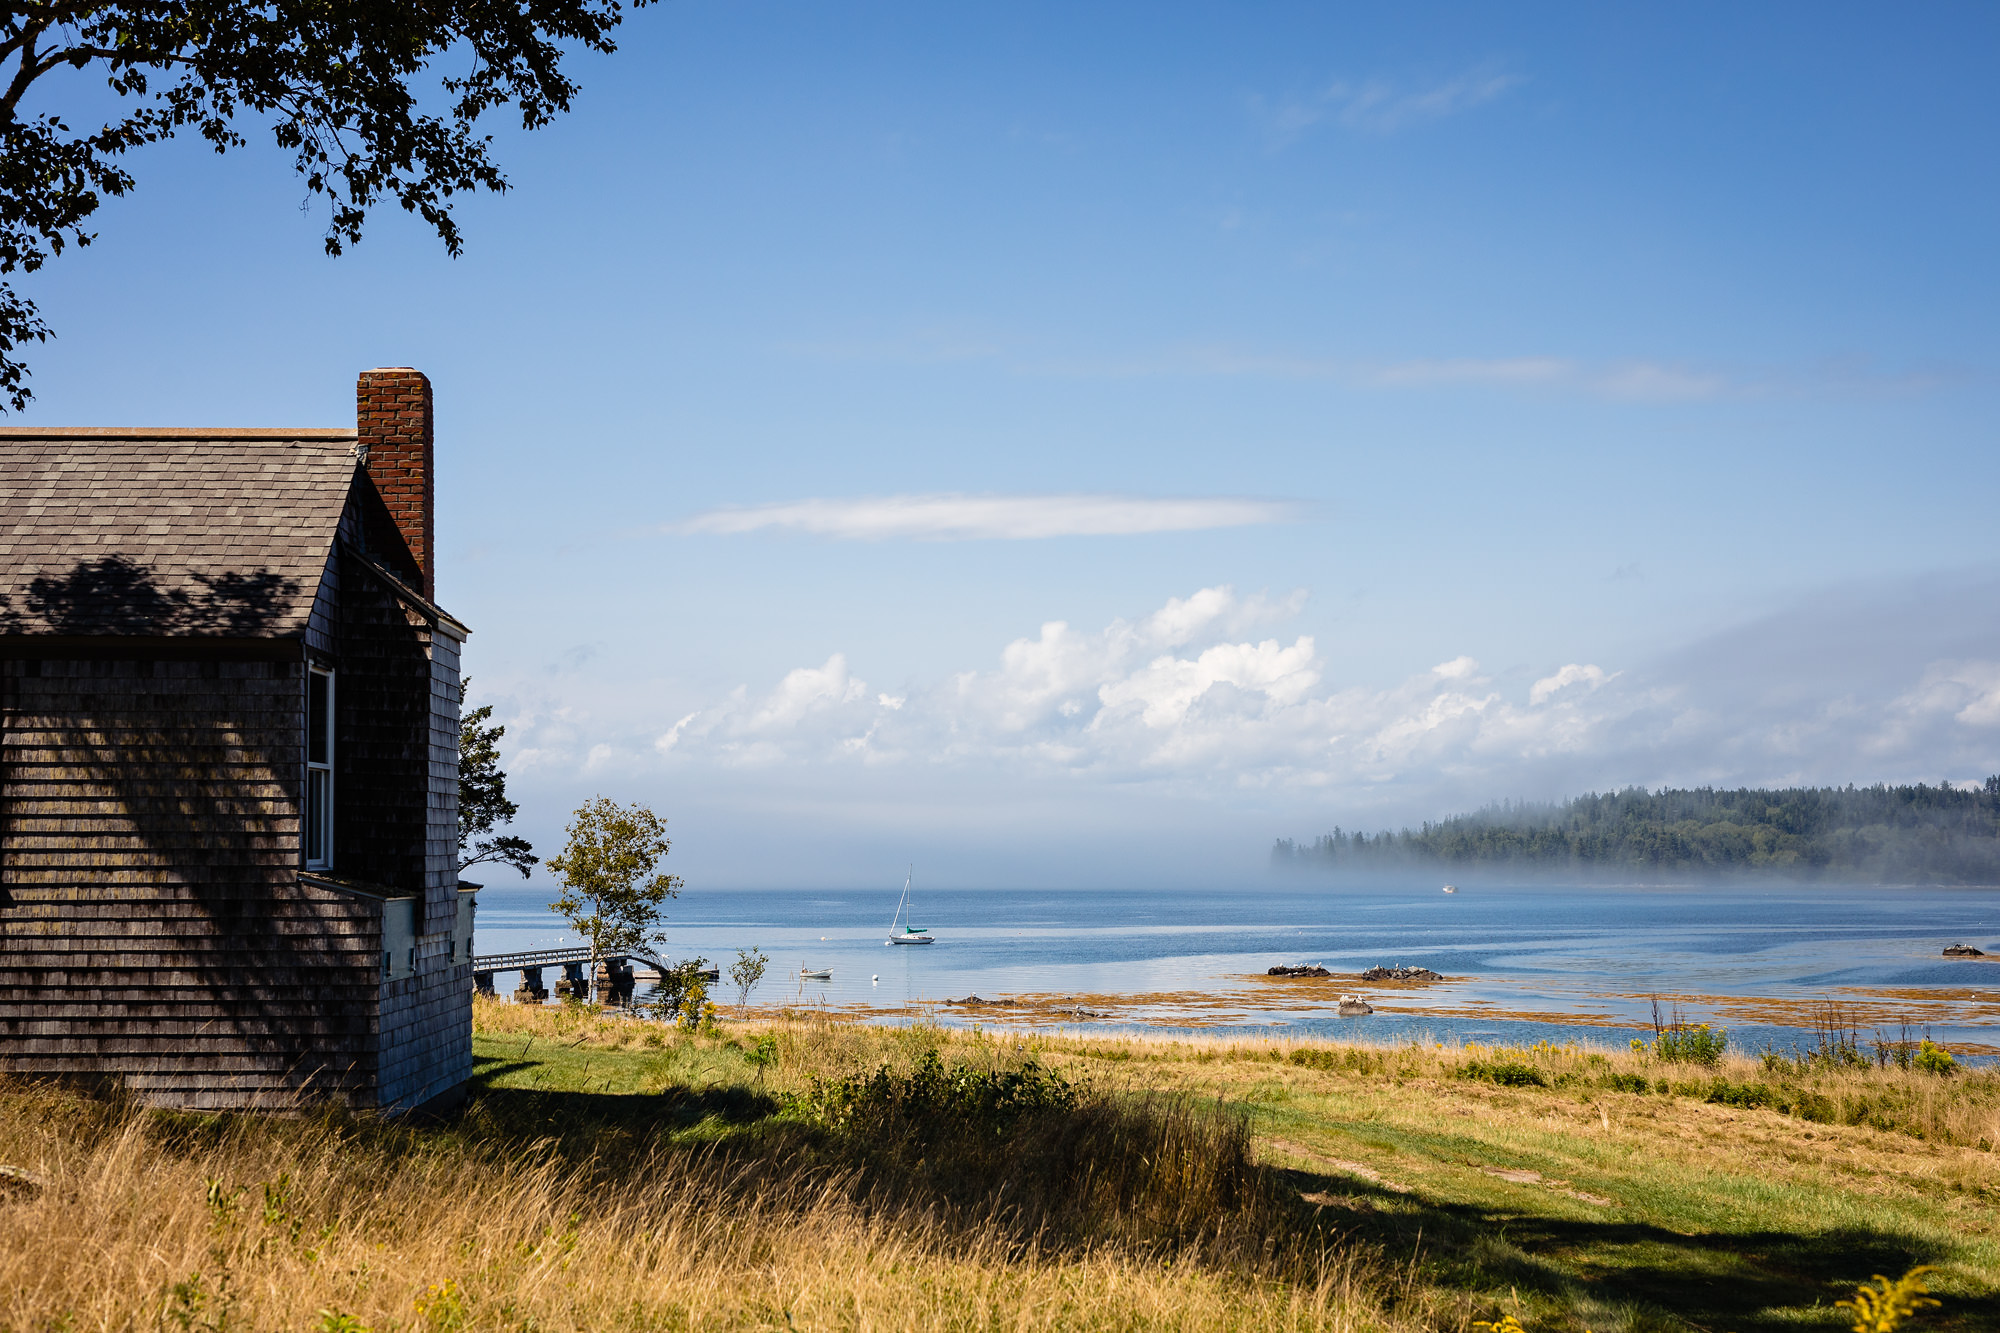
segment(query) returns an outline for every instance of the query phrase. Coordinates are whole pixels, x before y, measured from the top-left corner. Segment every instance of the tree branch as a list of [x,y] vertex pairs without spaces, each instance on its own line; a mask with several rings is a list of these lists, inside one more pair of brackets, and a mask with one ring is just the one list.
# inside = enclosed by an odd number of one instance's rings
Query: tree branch
[[[68,246],[90,243],[81,226],[105,196],[123,196],[134,182],[115,159],[134,148],[191,129],[222,153],[247,143],[237,126],[249,114],[265,119],[311,192],[328,198],[331,214],[324,244],[331,255],[360,240],[370,208],[388,198],[425,220],[454,257],[463,247],[452,204],[459,193],[509,188],[476,124],[490,109],[516,105],[524,128],[535,129],[568,109],[577,89],[561,68],[568,48],[611,53],[610,33],[622,20],[620,0],[456,0],[328,4],[320,0],[18,0],[0,12],[0,63],[18,61],[12,73],[0,73],[0,273],[33,270]],[[43,77],[63,66],[104,69],[111,92],[146,102],[122,120],[76,134],[55,115],[20,115]],[[6,349],[48,336],[28,302],[0,302],[0,390],[22,403],[25,368],[5,357]],[[417,87],[434,60],[462,45],[471,53],[471,71]],[[426,100],[440,90],[445,104],[429,115]],[[152,88],[148,74],[160,75],[167,86]]]
[[47,29],[45,24],[30,23],[25,25],[20,36],[12,47],[19,52],[21,65],[5,94],[0,96],[0,109],[10,121],[15,118],[15,110],[20,100],[37,79],[52,66],[36,68],[35,49],[37,38]]

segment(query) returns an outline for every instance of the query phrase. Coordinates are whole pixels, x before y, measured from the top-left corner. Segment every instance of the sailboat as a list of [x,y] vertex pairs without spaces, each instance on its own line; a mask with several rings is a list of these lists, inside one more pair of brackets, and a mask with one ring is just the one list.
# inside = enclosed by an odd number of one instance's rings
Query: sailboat
[[927,945],[936,942],[927,929],[909,924],[906,912],[909,907],[910,891],[914,867],[906,878],[906,884],[892,924],[890,937],[884,945]]

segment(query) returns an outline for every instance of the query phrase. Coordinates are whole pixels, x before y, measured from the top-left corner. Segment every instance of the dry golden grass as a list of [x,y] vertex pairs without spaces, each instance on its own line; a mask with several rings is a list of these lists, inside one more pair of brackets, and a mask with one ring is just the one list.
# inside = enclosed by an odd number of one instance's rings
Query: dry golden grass
[[[1993,1149],[2000,1079],[1867,1069],[1800,1076],[1843,1116],[1829,1122],[1706,1100],[1703,1088],[1773,1080],[1748,1060],[1699,1071],[1583,1048],[1333,1047],[1318,1043],[864,1027],[806,1014],[694,1038],[623,1017],[481,1002],[482,1091],[464,1117],[430,1127],[314,1112],[290,1118],[171,1115],[34,1088],[0,1086],[0,1162],[34,1173],[40,1189],[0,1187],[0,1330],[239,1330],[992,1329],[996,1328],[1454,1330],[1513,1311],[1532,1328],[1634,1333],[1695,1327],[1835,1329],[1831,1300],[1871,1274],[1933,1261],[1945,1306],[1919,1323],[1973,1329],[1993,1306],[2000,1157]],[[907,1070],[934,1049],[952,1063],[1001,1070],[1032,1060],[1092,1089],[1081,1113],[995,1149],[950,1140],[842,1147],[773,1112],[775,1096],[882,1066]],[[1545,1084],[1514,1087],[1464,1075],[1471,1064],[1531,1067]],[[1605,1087],[1608,1075],[1646,1079],[1646,1093]],[[759,1065],[753,1043],[768,1036],[778,1058]]]
[[[849,1166],[782,1135],[731,1141],[724,1109],[676,1132],[599,1124],[596,1143],[565,1144],[579,1093],[497,1110],[495,1093],[450,1126],[398,1126],[322,1112],[288,1118],[172,1115],[20,1086],[0,1089],[0,1161],[31,1171],[41,1186],[0,1196],[0,1330],[41,1330],[857,1328],[875,1329],[1102,1328],[1390,1329],[1463,1325],[1400,1287],[1366,1246],[1337,1246],[1303,1232],[1285,1257],[1218,1243],[1230,1219],[1209,1218],[1215,1233],[1056,1237],[1047,1226],[1024,1236],[1020,1216],[977,1195],[923,1192],[912,1175],[888,1173],[902,1198],[867,1185],[875,1164]],[[482,1026],[582,1059],[590,1047],[649,1053],[659,1030],[578,1013],[484,1008]],[[784,1027],[778,1078],[791,1082],[841,1073],[914,1041],[811,1022]],[[1204,1197],[1187,1175],[1194,1153],[1162,1152],[1160,1196]],[[549,1111],[572,1118],[538,1137],[536,1117]],[[724,1047],[696,1041],[678,1050],[700,1061]]]
[[[141,1119],[121,1114],[78,1117],[70,1103],[27,1096],[8,1108],[67,1121],[68,1135],[8,1133],[5,1153],[34,1160],[47,1183],[40,1199],[12,1204],[0,1253],[0,1326],[16,1329],[246,1328],[314,1330],[341,1314],[375,1327],[550,1329],[795,1327],[905,1329],[1006,1327],[1356,1329],[1377,1326],[1377,1280],[1365,1267],[1334,1258],[1318,1281],[1297,1288],[1251,1283],[1193,1266],[1157,1265],[1110,1253],[1020,1255],[1003,1236],[955,1235],[921,1217],[869,1215],[834,1181],[779,1177],[744,1195],[716,1170],[680,1161],[672,1174],[615,1187],[584,1183],[550,1163],[505,1165],[398,1145],[358,1146],[332,1125],[238,1126],[202,1146],[164,1142]],[[268,1205],[265,1187],[282,1182],[282,1193]]]

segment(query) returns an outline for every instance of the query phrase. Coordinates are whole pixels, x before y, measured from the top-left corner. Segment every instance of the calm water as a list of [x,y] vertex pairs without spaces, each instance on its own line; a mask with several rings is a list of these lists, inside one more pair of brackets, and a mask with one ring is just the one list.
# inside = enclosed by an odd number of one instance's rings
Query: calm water
[[[1953,1047],[2000,1047],[2000,960],[1947,961],[1940,949],[1959,940],[2000,955],[2000,889],[1499,887],[1465,884],[1455,896],[1429,890],[1273,886],[1252,890],[937,891],[920,893],[915,920],[938,935],[933,947],[884,947],[900,884],[875,892],[780,890],[685,893],[670,909],[668,954],[728,963],[739,948],[760,947],[772,962],[755,1000],[898,1009],[964,996],[1073,995],[1127,1023],[1242,1031],[1281,1030],[1393,1042],[1427,1036],[1441,1041],[1626,1040],[1647,1021],[1653,998],[1730,1029],[1733,1048],[1785,1047],[1810,1036],[1806,1008],[1828,999],[1847,1006],[1868,1036],[1905,1018]],[[1378,1006],[1374,1015],[1344,1020],[1327,1012],[1328,989],[1254,980],[1270,965],[1318,962],[1339,973],[1402,964],[1430,967],[1453,980],[1417,990],[1354,987]],[[491,953],[574,942],[540,890],[496,884],[480,894],[478,952]],[[831,982],[798,982],[800,965],[833,969]]]

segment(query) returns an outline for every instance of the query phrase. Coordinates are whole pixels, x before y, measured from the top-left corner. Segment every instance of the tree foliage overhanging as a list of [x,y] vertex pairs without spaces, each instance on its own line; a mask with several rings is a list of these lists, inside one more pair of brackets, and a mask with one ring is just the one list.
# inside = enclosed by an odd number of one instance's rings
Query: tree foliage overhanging
[[[521,836],[495,833],[497,826],[512,822],[519,809],[506,795],[506,774],[500,766],[499,743],[505,734],[505,726],[491,724],[493,705],[485,705],[462,715],[459,756],[459,871],[481,863],[508,865],[526,878],[540,859],[533,854],[531,843]],[[462,682],[462,689],[470,689],[469,677]]]
[[[566,47],[610,53],[621,12],[619,0],[194,0],[86,3],[75,0],[29,0],[0,7],[0,275],[33,272],[68,247],[93,240],[85,225],[105,197],[123,197],[136,183],[122,162],[129,151],[186,132],[197,133],[219,153],[247,144],[239,126],[246,118],[267,123],[309,189],[328,203],[325,249],[332,256],[359,240],[369,207],[387,199],[424,218],[454,256],[462,247],[450,200],[458,193],[508,187],[476,125],[486,112],[513,105],[530,131],[568,110],[578,88],[561,70]],[[51,336],[34,303],[0,280],[0,392],[18,412],[31,396],[16,348]],[[33,107],[65,72],[101,74],[127,113],[96,128],[74,128],[57,113]]]
[[1638,789],[1586,795],[1556,804],[1503,804],[1410,829],[1369,834],[1336,830],[1306,843],[1281,838],[1272,851],[1275,866],[1307,870],[1484,867],[1568,877],[1621,873],[1660,874],[1676,878],[1745,873],[1784,878],[1896,883],[2000,884],[2000,775],[1976,789],[1929,784],[1770,789]]

